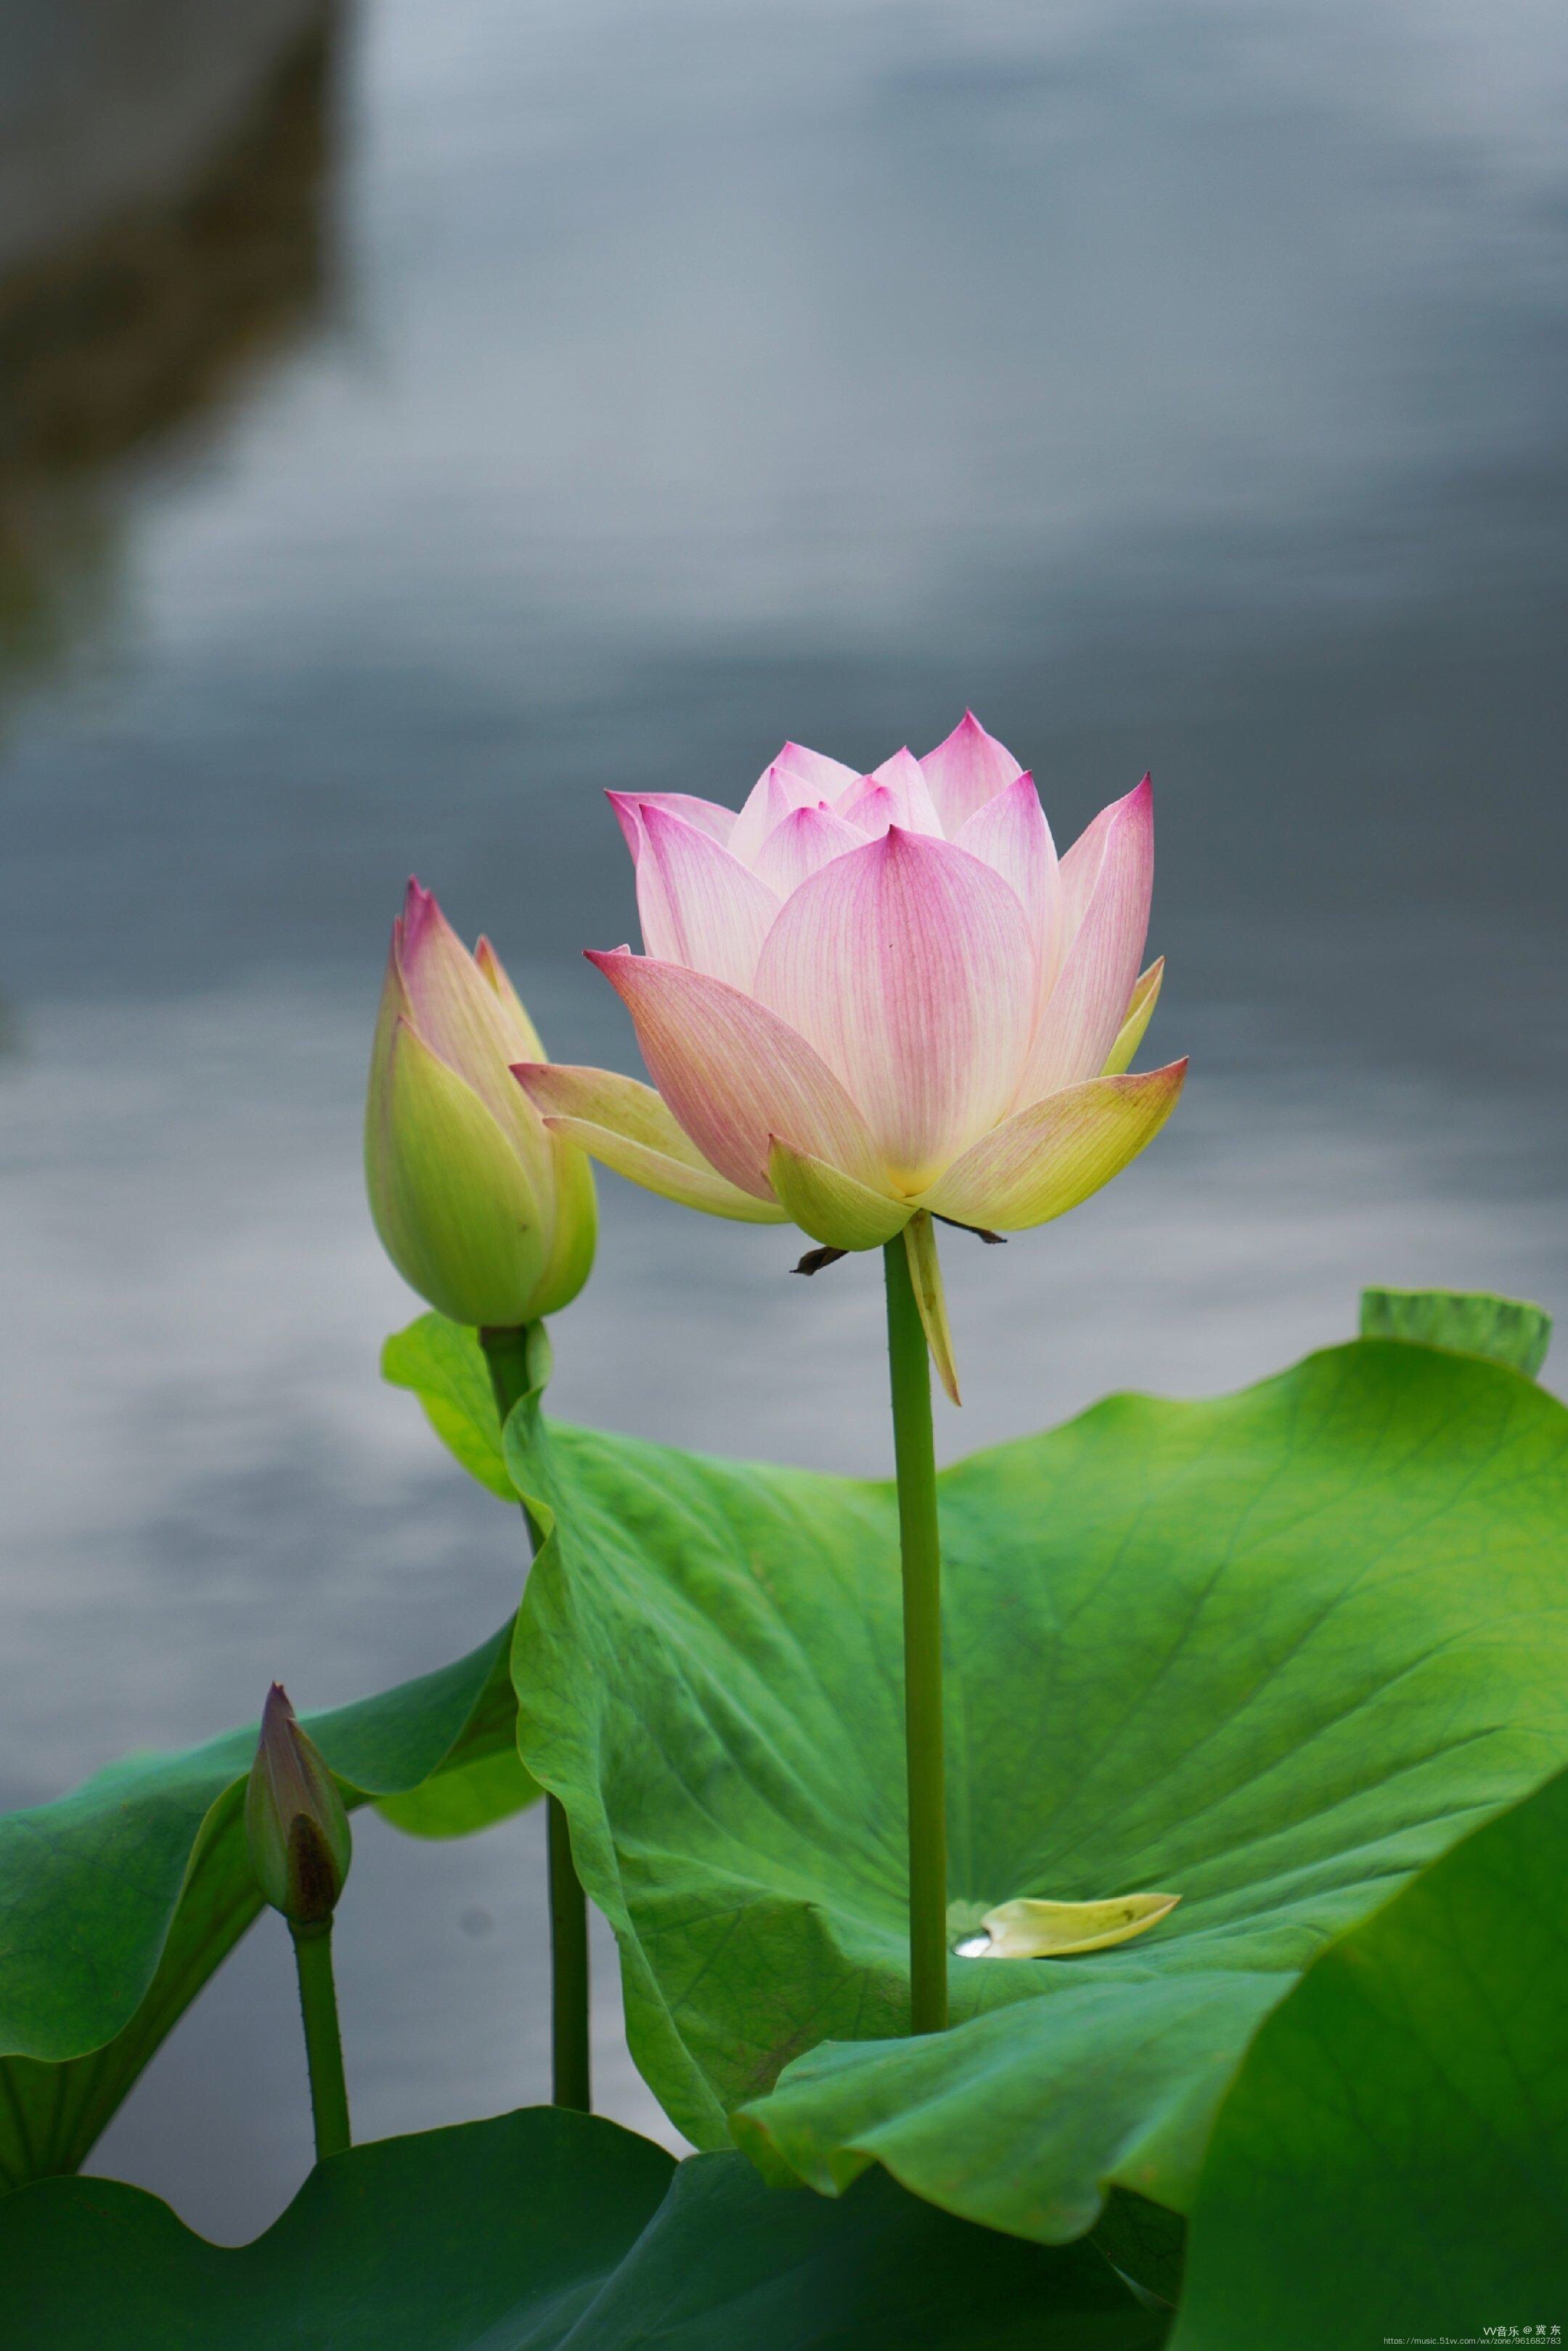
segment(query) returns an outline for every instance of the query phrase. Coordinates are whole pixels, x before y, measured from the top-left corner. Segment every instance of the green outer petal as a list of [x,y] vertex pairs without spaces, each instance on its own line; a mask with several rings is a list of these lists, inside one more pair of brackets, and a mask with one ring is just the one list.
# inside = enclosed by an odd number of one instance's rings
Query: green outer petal
[[920,1210],[904,1227],[904,1240],[915,1301],[931,1354],[946,1394],[956,1406],[961,1401],[934,1223],[929,1214]]
[[1129,1001],[1127,1012],[1101,1074],[1118,1075],[1129,1068],[1149,1025],[1160,994],[1166,962],[1162,956],[1147,968],[1137,980]]
[[489,940],[483,937],[476,942],[472,961],[501,1003],[505,1036],[510,1060],[525,1058],[541,1062],[548,1059],[545,1048],[532,1019]]
[[370,1071],[370,1082],[373,1089],[389,1059],[394,1028],[400,1019],[414,1026],[413,1008],[398,962],[395,939],[385,969],[373,1037]]
[[710,1166],[655,1090],[622,1073],[586,1066],[538,1063],[514,1071],[531,1102],[558,1136],[567,1137],[624,1177],[685,1206],[737,1221],[776,1223],[789,1220],[775,1204],[741,1190]]
[[597,1243],[597,1199],[589,1156],[562,1135],[548,1134],[554,1203],[554,1227],[548,1257],[529,1305],[528,1321],[559,1312],[578,1296],[592,1270]]
[[542,1117],[572,1119],[597,1125],[692,1168],[708,1169],[708,1164],[654,1088],[622,1073],[585,1065],[541,1062],[514,1066],[513,1076]]
[[852,1176],[774,1137],[770,1142],[768,1176],[779,1200],[794,1222],[815,1239],[830,1247],[854,1251],[881,1247],[906,1227],[914,1211],[910,1203],[880,1196]]
[[533,1104],[517,1090],[510,1066],[536,1046],[538,1035],[510,985],[497,985],[498,962],[487,971],[471,956],[432,898],[423,925],[420,946],[412,947],[405,929],[399,957],[402,980],[411,1006],[410,1024],[442,1061],[468,1085],[487,1109],[518,1158],[547,1228],[550,1217],[549,1143]]
[[544,1259],[544,1222],[521,1163],[497,1123],[472,1089],[433,1053],[406,1021],[397,1020],[385,1058],[374,1067],[367,1110],[366,1173],[372,1214],[384,1248],[411,1286],[450,1320],[478,1325],[513,1326],[528,1322]]
[[576,1118],[550,1117],[546,1125],[622,1176],[678,1204],[730,1220],[761,1224],[789,1223],[788,1213],[774,1204],[747,1194],[712,1169],[670,1157],[621,1133]]
[[918,1205],[956,1222],[1005,1231],[1030,1228],[1069,1212],[1113,1179],[1154,1139],[1174,1109],[1186,1077],[1186,1061],[1150,1072],[1093,1079],[1050,1095],[1013,1114],[954,1162],[919,1200]]

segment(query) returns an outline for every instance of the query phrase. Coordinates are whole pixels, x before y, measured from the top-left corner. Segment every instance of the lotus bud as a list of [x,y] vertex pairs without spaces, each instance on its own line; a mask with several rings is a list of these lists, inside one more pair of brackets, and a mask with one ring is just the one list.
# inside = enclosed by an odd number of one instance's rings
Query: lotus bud
[[265,1898],[297,1928],[318,1926],[329,1919],[347,1876],[351,1856],[351,1836],[347,1813],[332,1776],[319,1752],[299,1726],[285,1690],[275,1682],[267,1699],[246,1799],[246,1827],[252,1869]]
[[586,1281],[594,1255],[597,1209],[588,1159],[570,1138],[549,1134],[538,1111],[510,1073],[512,1063],[545,1060],[537,1032],[486,939],[470,954],[446,923],[434,896],[412,880],[393,935],[371,1059],[365,1129],[366,1186],[378,1234],[399,1272],[436,1310],[457,1322],[501,1329],[526,1325],[568,1304]]

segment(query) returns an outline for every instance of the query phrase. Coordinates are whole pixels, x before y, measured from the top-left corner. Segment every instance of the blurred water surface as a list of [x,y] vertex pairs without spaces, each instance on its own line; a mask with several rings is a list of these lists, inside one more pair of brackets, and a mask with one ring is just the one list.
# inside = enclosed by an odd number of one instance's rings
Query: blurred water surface
[[[1071,1220],[998,1251],[946,1251],[967,1405],[940,1423],[947,1454],[1040,1426],[1124,1384],[1194,1395],[1249,1380],[1351,1329],[1362,1280],[1491,1286],[1563,1302],[1563,689],[1568,26],[1557,8],[1182,0],[1107,6],[780,0],[763,10],[678,0],[382,0],[353,16],[256,0],[219,55],[189,0],[42,0],[8,19],[0,121],[0,777],[7,900],[0,946],[5,1520],[0,1562],[0,1800],[44,1799],[129,1745],[187,1743],[252,1712],[275,1673],[303,1706],[339,1700],[456,1656],[502,1620],[521,1578],[518,1529],[444,1463],[408,1398],[376,1383],[378,1341],[413,1309],[369,1233],[357,1168],[361,1083],[388,920],[414,867],[466,933],[492,931],[559,1057],[636,1064],[628,1029],[577,949],[635,935],[632,892],[604,785],[740,795],[787,734],[869,767],[906,738],[924,750],[972,703],[1039,776],[1060,840],[1153,767],[1162,841],[1154,935],[1171,966],[1153,1044],[1195,1057],[1180,1115],[1145,1161]],[[693,1218],[606,1179],[600,1272],[556,1332],[560,1412],[667,1438],[873,1473],[887,1463],[874,1259],[792,1282],[789,1237]],[[465,1845],[418,1848],[367,1825],[339,1937],[359,2130],[410,2129],[541,2095],[547,2074],[537,1821]],[[156,2187],[215,2234],[248,2234],[285,2201],[309,2158],[287,1950],[266,1920],[158,2057],[92,2162]],[[601,2077],[609,2110],[658,2126],[617,2037],[610,1954],[601,1953]]]

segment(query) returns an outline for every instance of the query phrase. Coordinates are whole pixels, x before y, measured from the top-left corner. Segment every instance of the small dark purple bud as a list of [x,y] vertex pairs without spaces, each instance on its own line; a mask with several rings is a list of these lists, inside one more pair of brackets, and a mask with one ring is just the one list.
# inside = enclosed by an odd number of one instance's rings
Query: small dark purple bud
[[259,1740],[246,1797],[246,1823],[252,1869],[267,1901],[296,1925],[319,1924],[329,1918],[346,1879],[351,1856],[351,1837],[347,1813],[329,1767],[299,1725],[281,1685],[273,1684],[264,1708]]

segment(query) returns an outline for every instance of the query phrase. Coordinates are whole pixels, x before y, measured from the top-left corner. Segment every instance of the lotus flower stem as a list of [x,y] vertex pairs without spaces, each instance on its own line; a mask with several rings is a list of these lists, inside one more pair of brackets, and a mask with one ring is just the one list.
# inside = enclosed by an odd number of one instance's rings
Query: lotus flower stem
[[[572,1856],[568,1819],[559,1798],[547,1792],[548,1886],[550,1927],[552,2047],[552,2104],[585,2113],[591,2111],[589,1935],[586,1900]],[[513,1406],[534,1383],[528,1365],[530,1332],[528,1328],[482,1328],[480,1334],[503,1426]],[[534,1529],[525,1508],[523,1520],[531,1557],[535,1545]]]
[[331,1919],[306,1924],[289,1922],[295,1951],[308,2073],[317,2161],[350,2148],[350,2129],[331,1951]]
[[946,1855],[943,1716],[940,1555],[927,1342],[915,1296],[904,1235],[884,1245],[889,1352],[902,1562],[908,1808],[911,2031],[917,2034],[943,2031],[947,2025]]
[[[1061,1217],[1113,1179],[1158,1132],[1178,1099],[1187,1065],[1129,1073],[1161,988],[1162,962],[1141,972],[1155,870],[1151,779],[1104,808],[1061,858],[1031,775],[971,714],[921,759],[904,747],[867,775],[794,742],[785,745],[738,810],[682,792],[611,793],[635,868],[643,950],[587,951],[628,1006],[653,1087],[612,1072],[520,1059],[507,1064],[550,1137],[694,1209],[739,1222],[794,1224],[815,1244],[797,1268],[810,1274],[846,1254],[885,1247],[904,1576],[914,2024],[919,2033],[946,2022],[939,1562],[926,1344],[954,1403],[959,1390],[942,1300],[933,1219],[994,1239]],[[443,935],[414,892],[395,946],[387,1001],[394,1042],[410,967]],[[390,1189],[382,1232],[397,1236],[401,1197]],[[409,1117],[408,1165],[420,1164],[420,1119]],[[455,1213],[443,1196],[430,1224],[444,1232]]]

